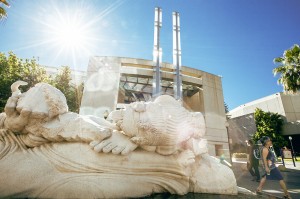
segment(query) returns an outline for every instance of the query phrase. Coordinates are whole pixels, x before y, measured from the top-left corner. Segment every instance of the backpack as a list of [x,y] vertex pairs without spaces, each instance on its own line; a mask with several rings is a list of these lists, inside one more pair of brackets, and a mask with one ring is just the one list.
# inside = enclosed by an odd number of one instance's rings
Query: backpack
[[262,149],[263,147],[260,141],[259,141],[254,145],[253,149],[253,153],[254,157],[258,160],[261,160],[262,158]]

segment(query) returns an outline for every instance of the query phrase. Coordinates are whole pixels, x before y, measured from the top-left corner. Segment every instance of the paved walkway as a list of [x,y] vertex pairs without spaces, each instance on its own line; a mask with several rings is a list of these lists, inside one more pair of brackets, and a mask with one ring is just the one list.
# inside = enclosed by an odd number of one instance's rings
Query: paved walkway
[[[229,195],[207,194],[188,193],[188,194],[181,196],[177,195],[173,195],[169,193],[154,194],[148,197],[142,197],[148,199],[275,199],[283,197],[283,192],[280,187],[278,181],[267,181],[263,189],[263,194],[256,195],[255,191],[259,183],[260,182],[252,181],[252,177],[246,169],[246,162],[233,162],[232,168],[236,177],[237,181],[237,185],[248,194],[239,194],[235,196]],[[281,172],[287,185],[289,192],[293,199],[300,199],[300,161],[296,162],[296,167],[294,167],[292,162],[286,162],[286,168],[287,168],[285,172]]]
[[[296,167],[294,167],[292,162],[285,162],[286,164],[286,171],[282,172],[281,172],[287,185],[289,192],[293,199],[300,199],[300,161],[296,162]],[[246,169],[246,162],[233,162],[233,167],[232,167],[236,177],[238,186],[241,187],[245,188],[253,192],[254,193],[259,183],[260,182],[252,181],[252,177],[248,171]],[[263,196],[265,196],[268,198],[282,198],[283,196],[283,192],[278,182],[276,181],[267,181],[263,189]]]

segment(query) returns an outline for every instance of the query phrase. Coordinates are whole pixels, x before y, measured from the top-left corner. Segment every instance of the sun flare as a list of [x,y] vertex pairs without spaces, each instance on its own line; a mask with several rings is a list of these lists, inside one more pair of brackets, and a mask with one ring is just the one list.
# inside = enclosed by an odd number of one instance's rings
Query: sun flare
[[54,40],[59,44],[65,49],[70,50],[79,48],[83,48],[84,46],[87,42],[87,32],[84,31],[81,24],[74,22],[70,22],[68,23],[64,22],[60,23],[62,24],[58,24],[57,28],[54,33]]
[[[108,16],[124,3],[124,0],[117,0],[102,6],[95,7],[96,2],[92,3],[85,1],[78,1],[74,2],[64,1],[51,1],[47,4],[37,4],[35,8],[36,12],[35,15],[26,15],[24,19],[31,22],[32,25],[27,27],[35,31],[36,34],[31,34],[32,38],[24,45],[18,48],[17,50],[27,50],[41,48],[40,52],[37,52],[37,57],[43,59],[47,59],[50,57],[52,63],[47,63],[52,65],[59,61],[63,65],[68,65],[74,68],[86,66],[87,60],[90,56],[95,55],[99,50],[103,48],[104,44],[111,40],[109,34],[107,37],[107,27],[102,24],[109,24]],[[106,44],[105,48],[110,48]]]
[[89,43],[89,38],[91,38],[90,33],[91,35],[91,29],[85,26],[85,25],[82,18],[82,14],[79,14],[75,12],[75,13],[71,14],[67,13],[59,13],[58,16],[54,17],[48,22],[49,26],[49,32],[48,37],[52,40],[54,45],[58,47],[60,47],[60,51],[67,51],[65,52],[74,51],[81,51],[88,47]]

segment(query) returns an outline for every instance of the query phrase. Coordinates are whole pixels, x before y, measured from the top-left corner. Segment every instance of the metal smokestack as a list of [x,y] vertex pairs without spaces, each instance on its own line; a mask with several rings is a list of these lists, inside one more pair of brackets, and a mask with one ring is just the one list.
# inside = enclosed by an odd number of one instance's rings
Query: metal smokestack
[[180,32],[180,22],[179,13],[177,12],[173,12],[173,64],[175,69],[174,82],[174,97],[178,100],[182,100],[182,83],[181,64],[181,51]]
[[160,29],[162,26],[162,9],[158,7],[156,8],[155,9],[155,13],[154,32],[154,40],[153,59],[154,64],[153,69],[154,70],[153,77],[153,82],[152,84],[153,88],[152,97],[156,97],[160,95],[161,93],[161,70],[160,70],[162,59],[162,50],[160,47]]

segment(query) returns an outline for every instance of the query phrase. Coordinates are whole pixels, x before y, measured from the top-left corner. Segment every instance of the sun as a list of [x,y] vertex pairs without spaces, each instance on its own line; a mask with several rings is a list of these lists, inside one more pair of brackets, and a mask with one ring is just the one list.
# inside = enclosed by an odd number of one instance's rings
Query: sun
[[[117,0],[102,6],[98,6],[98,1],[91,3],[91,1],[85,1],[50,1],[46,4],[42,3],[37,4],[34,10],[38,11],[33,15],[26,15],[24,18],[32,23],[28,23],[28,27],[34,31],[31,38],[25,46],[22,46],[16,50],[39,49],[38,57],[42,59],[47,59],[50,65],[54,65],[58,62],[62,65],[67,65],[73,68],[80,68],[85,67],[89,57],[95,55],[99,50],[103,48],[103,44],[111,40],[109,34],[107,37],[107,28],[103,28],[104,21],[109,24],[108,16],[124,3],[124,0]],[[105,45],[108,50],[109,46]]]
[[89,7],[79,6],[77,5],[61,6],[52,5],[51,9],[46,9],[49,10],[49,14],[42,16],[36,20],[38,22],[40,31],[42,34],[40,41],[44,48],[43,54],[50,57],[53,63],[58,61],[64,65],[68,65],[74,68],[83,67],[85,66],[86,59],[92,54],[94,53],[97,46],[95,44],[100,40],[95,36],[97,31],[95,28],[95,23],[91,23],[91,15],[92,11]]
[[78,22],[74,20],[75,21],[63,21],[58,24],[53,33],[54,38],[53,38],[57,45],[61,45],[61,47],[67,50],[74,50],[84,48],[88,41],[88,32],[83,29],[83,25]]
[[91,29],[84,22],[83,14],[79,12],[71,12],[73,13],[66,12],[62,13],[60,12],[55,16],[54,14],[48,23],[48,30],[47,35],[55,46],[58,47],[60,52],[68,52],[81,51],[87,48],[90,42],[91,38]]

